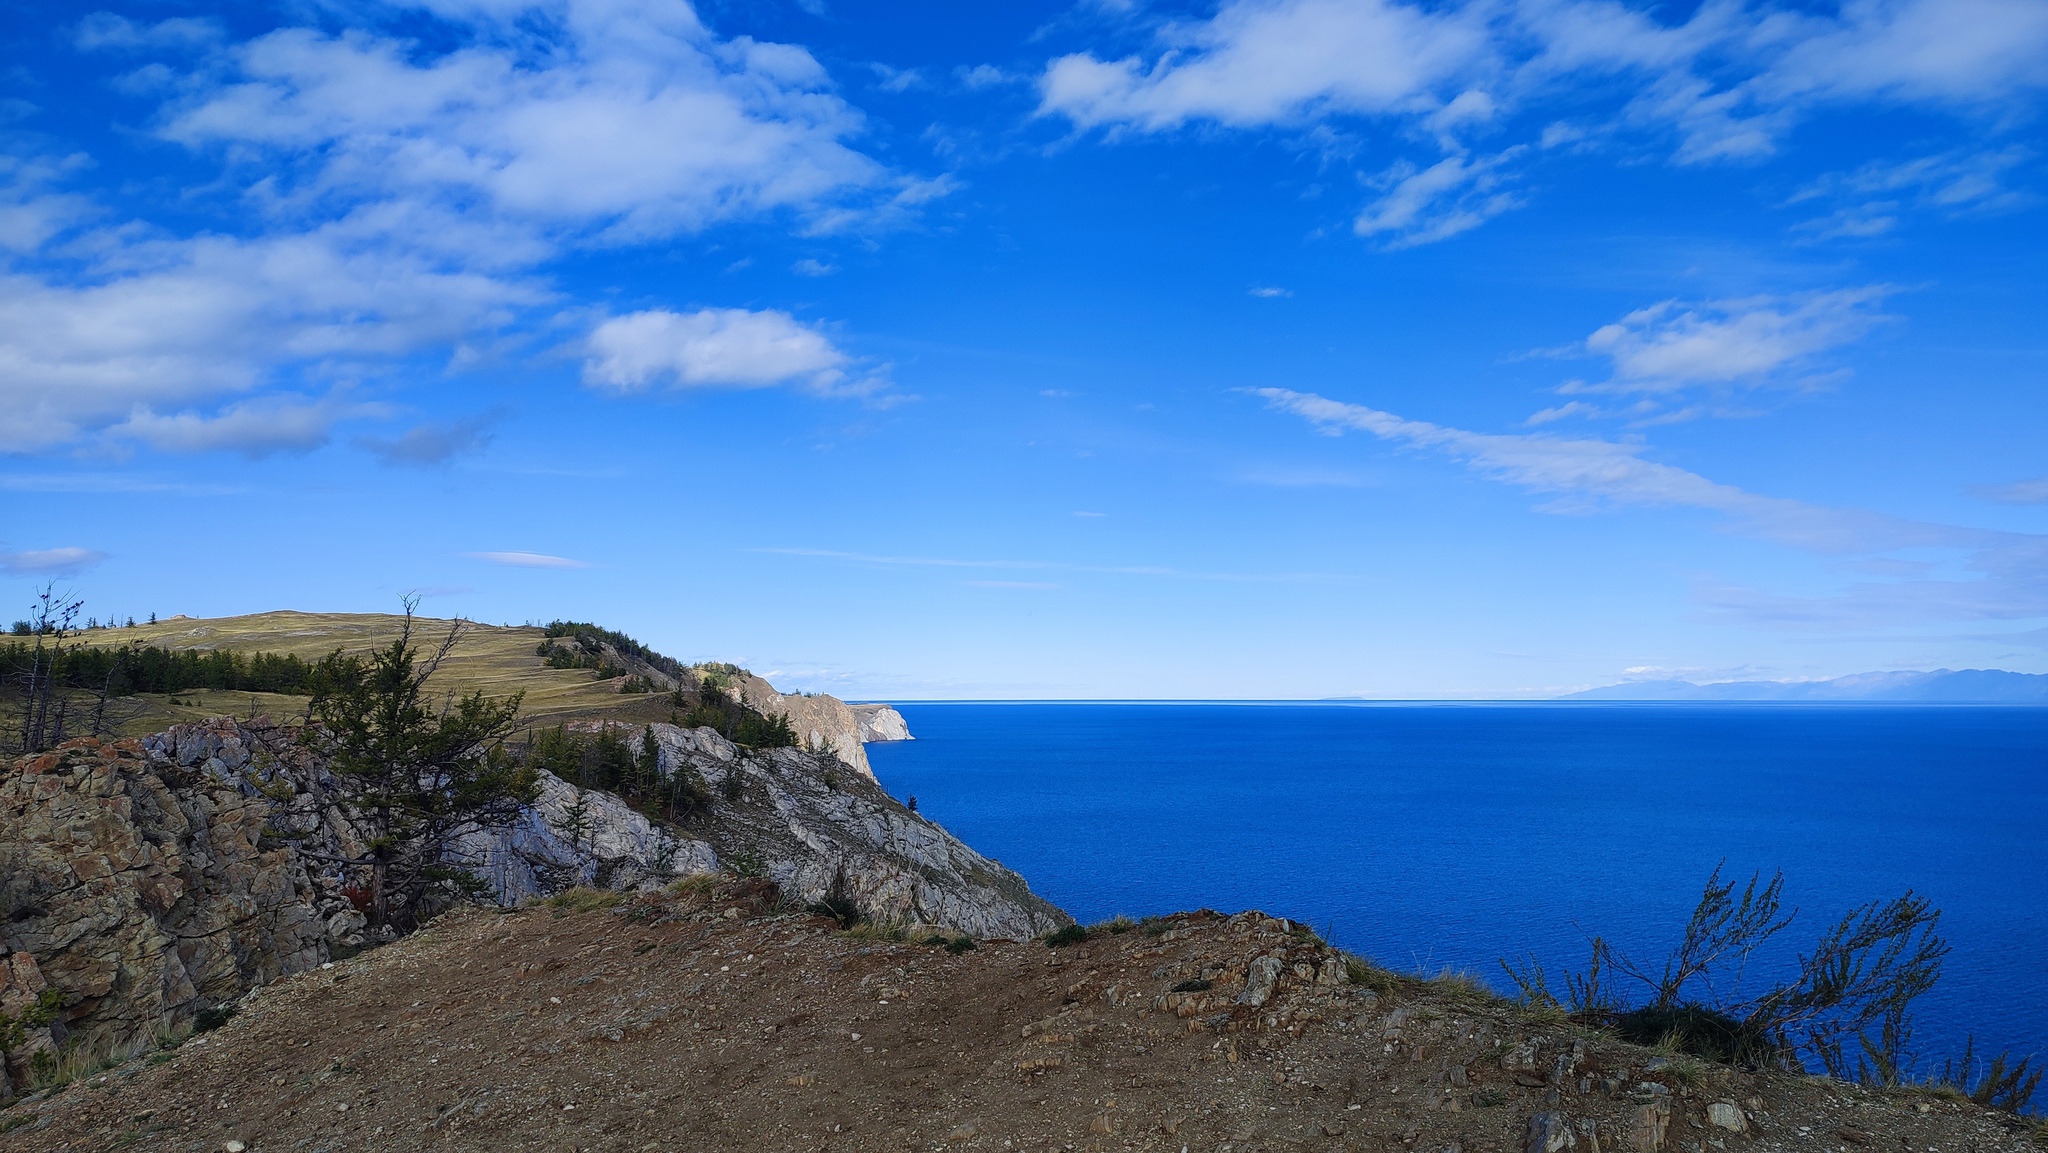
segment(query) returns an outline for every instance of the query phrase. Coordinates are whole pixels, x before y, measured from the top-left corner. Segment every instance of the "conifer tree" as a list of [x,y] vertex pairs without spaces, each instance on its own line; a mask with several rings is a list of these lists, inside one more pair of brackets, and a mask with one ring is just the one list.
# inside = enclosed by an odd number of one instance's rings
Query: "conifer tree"
[[419,922],[421,900],[435,882],[466,876],[448,857],[451,845],[470,832],[512,825],[539,795],[537,773],[508,755],[503,743],[517,726],[521,695],[493,699],[478,691],[433,705],[425,684],[461,637],[463,622],[456,620],[437,651],[422,663],[412,643],[415,601],[408,598],[400,636],[366,657],[334,651],[314,668],[305,743],[326,760],[341,808],[364,842],[363,853],[351,858],[320,857],[367,875],[372,924],[409,930]]

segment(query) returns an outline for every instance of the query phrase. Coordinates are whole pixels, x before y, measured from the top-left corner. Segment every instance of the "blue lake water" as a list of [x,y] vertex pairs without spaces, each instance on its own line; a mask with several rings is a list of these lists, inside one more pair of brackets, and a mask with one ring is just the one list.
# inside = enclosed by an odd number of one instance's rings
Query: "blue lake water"
[[1953,949],[1939,987],[1920,1002],[1916,1047],[1937,1061],[1974,1032],[1978,1045],[2048,1055],[2048,710],[2030,708],[1027,703],[899,704],[918,741],[868,747],[881,783],[982,851],[1021,872],[1037,891],[1084,921],[1195,908],[1260,909],[1327,927],[1334,942],[1401,970],[1465,969],[1503,987],[1498,957],[1533,953],[1553,971],[1584,963],[1587,935],[1600,934],[1640,957],[1661,959],[1718,861],[1730,875],[1784,869],[1786,902],[1802,911],[1761,967],[1774,973],[1851,906],[1913,890],[1933,896]]

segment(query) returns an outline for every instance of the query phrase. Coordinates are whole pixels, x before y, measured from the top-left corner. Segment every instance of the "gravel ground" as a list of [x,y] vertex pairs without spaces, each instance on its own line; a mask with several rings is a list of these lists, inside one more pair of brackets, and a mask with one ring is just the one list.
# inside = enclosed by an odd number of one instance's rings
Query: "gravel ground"
[[1470,1153],[1776,1150],[1911,1153],[2041,1150],[2022,1121],[1923,1093],[1874,1093],[1820,1079],[1702,1067],[1539,1021],[1464,984],[1364,974],[1373,988],[1351,983],[1342,959],[1292,923],[1257,914],[1186,913],[1065,947],[985,941],[969,951],[841,933],[828,920],[778,909],[765,882],[732,882],[594,907],[460,913],[389,947],[258,990],[220,1030],[0,1111],[0,1149],[29,1151],[163,1150],[334,1153],[362,1150],[1151,1150]]

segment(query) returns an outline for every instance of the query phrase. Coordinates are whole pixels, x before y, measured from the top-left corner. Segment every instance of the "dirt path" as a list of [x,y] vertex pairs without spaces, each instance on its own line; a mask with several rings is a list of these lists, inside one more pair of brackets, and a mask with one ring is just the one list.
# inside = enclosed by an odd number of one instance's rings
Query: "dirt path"
[[1288,923],[1258,915],[1187,914],[1065,948],[991,942],[957,955],[940,946],[849,938],[818,917],[767,910],[758,883],[590,909],[457,914],[392,947],[264,988],[221,1030],[0,1112],[0,1149],[29,1151],[190,1150],[328,1153],[363,1150],[971,1150],[1408,1151],[1824,1150],[1944,1153],[2033,1150],[2025,1124],[1925,1095],[1877,1094],[1814,1079],[1702,1069],[1532,1021],[1455,984],[1371,979],[1380,992],[1348,982],[1339,957]]

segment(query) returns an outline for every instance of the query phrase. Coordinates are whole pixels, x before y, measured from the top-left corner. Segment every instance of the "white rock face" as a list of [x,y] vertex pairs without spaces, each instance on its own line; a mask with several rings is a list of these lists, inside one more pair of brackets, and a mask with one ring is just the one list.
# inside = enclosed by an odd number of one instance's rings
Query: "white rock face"
[[914,739],[908,728],[907,723],[898,711],[886,704],[854,704],[848,706],[856,719],[861,740],[865,742],[890,741],[902,741]]
[[[684,875],[715,871],[720,863],[709,844],[662,830],[614,795],[598,790],[582,790],[548,773],[542,773],[540,798],[515,827],[471,834],[458,842],[452,855],[485,880],[502,903],[509,905],[578,885],[618,889],[656,888]],[[570,811],[582,797],[584,833],[571,839]]]

